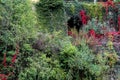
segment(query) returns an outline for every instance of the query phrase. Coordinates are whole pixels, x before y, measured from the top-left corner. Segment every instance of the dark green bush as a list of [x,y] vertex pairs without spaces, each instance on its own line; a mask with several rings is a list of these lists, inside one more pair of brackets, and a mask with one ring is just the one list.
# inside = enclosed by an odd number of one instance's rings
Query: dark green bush
[[65,14],[64,13],[63,0],[56,0],[58,1],[54,0],[50,0],[46,1],[45,0],[41,0],[36,4],[36,8],[39,20],[39,24],[41,25],[41,31],[45,32],[46,31],[52,32],[58,30],[56,31],[61,30],[65,30],[64,26],[65,16],[64,17]]
[[79,0],[74,0],[76,1],[65,3],[64,2],[65,11],[66,15],[70,17],[74,15],[79,15],[79,11],[84,9],[82,5],[84,3],[82,2],[77,1]]

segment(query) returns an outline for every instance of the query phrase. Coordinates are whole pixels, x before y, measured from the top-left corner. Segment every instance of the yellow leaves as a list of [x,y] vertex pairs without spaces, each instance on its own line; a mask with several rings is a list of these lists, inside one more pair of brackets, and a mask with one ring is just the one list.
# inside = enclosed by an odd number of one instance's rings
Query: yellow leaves
[[72,4],[70,9],[74,15],[75,10],[75,6]]
[[112,41],[108,41],[107,44],[109,50],[113,49],[113,42]]
[[63,50],[62,54],[64,54],[65,53],[70,55],[75,53],[77,51],[76,47],[71,44],[67,45],[66,45]]

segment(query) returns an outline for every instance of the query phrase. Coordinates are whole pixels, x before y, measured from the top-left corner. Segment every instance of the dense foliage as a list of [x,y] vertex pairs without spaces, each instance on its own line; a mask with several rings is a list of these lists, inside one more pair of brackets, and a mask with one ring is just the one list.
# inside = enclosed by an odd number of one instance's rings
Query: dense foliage
[[[102,6],[97,4],[89,4],[78,1],[80,0],[75,0],[71,3],[63,0],[40,0],[37,4],[33,5],[31,0],[0,0],[0,42],[0,60],[2,64],[0,66],[0,80],[3,80],[7,78],[7,80],[107,80],[103,78],[109,74],[113,72],[109,70],[114,67],[114,65],[118,59],[117,53],[119,52],[119,46],[114,45],[114,43],[119,43],[119,37],[117,40],[118,33],[111,34],[107,33],[110,32],[110,25],[103,21],[104,16],[105,12]],[[71,16],[78,15],[79,19],[83,20],[80,13],[80,10],[85,11],[84,17],[90,17],[86,25],[85,23],[79,31],[74,33],[74,37],[72,36],[66,36],[67,28],[67,21]]]
[[[0,48],[0,53],[1,57],[0,55],[1,63],[4,59],[4,63],[7,63],[7,65],[5,66],[9,67],[13,61],[13,59],[15,60],[16,55],[14,54],[19,53],[20,53],[19,56],[22,56],[27,53],[26,52],[30,53],[26,50],[26,46],[28,46],[30,48],[29,46],[31,46],[33,40],[30,40],[34,38],[35,38],[36,34],[38,29],[37,30],[36,24],[37,20],[36,19],[36,15],[32,8],[33,6],[30,0],[0,0],[0,11],[1,9],[0,16],[0,45],[1,43]],[[3,65],[0,71],[1,74],[8,74],[9,72],[13,72],[13,70],[9,71],[9,68],[3,67]],[[20,65],[16,68],[18,69],[23,66],[21,65]],[[20,62],[23,63],[26,59],[24,58],[25,59]],[[6,57],[3,57],[3,55],[5,55],[6,53]],[[15,49],[17,48],[18,45],[19,47],[19,49]],[[20,57],[19,57],[21,61],[22,58]],[[18,75],[19,71],[17,74]],[[24,48],[24,52],[23,50]],[[5,60],[6,58],[6,62]],[[7,70],[4,70],[5,69]]]
[[[98,54],[98,55],[93,53],[92,50],[90,50],[87,44],[83,41],[81,45],[77,46],[72,45],[71,41],[71,38],[63,38],[58,32],[58,35],[51,35],[55,37],[51,39],[50,35],[48,34],[46,37],[40,36],[39,37],[37,44],[34,45],[40,46],[44,46],[46,48],[44,49],[39,47],[39,52],[38,50],[36,55],[35,53],[34,56],[27,58],[29,59],[31,63],[29,67],[22,71],[19,76],[19,79],[22,80],[30,79],[35,80],[35,79],[40,80],[38,79],[45,80],[43,79],[48,80],[82,80],[87,79],[85,80],[96,79],[94,80],[98,79],[102,80],[103,78],[104,73],[109,69],[109,65],[107,63],[107,57],[103,56],[102,54]],[[41,42],[41,38],[43,39]]]
[[46,29],[50,31],[51,32],[55,30],[66,30],[62,28],[65,26],[64,25],[64,20],[65,18],[64,13],[63,0],[56,0],[58,1],[54,0],[50,0],[46,1],[44,0],[40,0],[39,3],[37,3],[36,7],[38,15],[39,20],[39,24],[42,26],[43,32],[47,30]]
[[[0,6],[1,10],[0,14],[1,18],[1,43],[5,43],[7,45],[4,45],[1,47],[12,44],[16,42],[20,42],[21,41],[26,40],[31,37],[32,37],[34,33],[36,30],[35,31],[35,26],[34,26],[36,22],[34,12],[32,10],[32,6],[29,1],[30,0],[23,1],[25,0],[20,1],[22,0],[2,0]],[[32,33],[29,33],[30,32]]]

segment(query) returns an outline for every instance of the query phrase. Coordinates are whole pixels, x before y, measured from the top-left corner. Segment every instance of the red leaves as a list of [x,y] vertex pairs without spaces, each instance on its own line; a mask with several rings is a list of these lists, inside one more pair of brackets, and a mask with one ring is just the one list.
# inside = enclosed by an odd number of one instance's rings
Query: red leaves
[[[11,63],[10,67],[11,65],[11,68],[13,64],[14,64],[17,57],[17,55],[19,52],[19,45],[16,46],[16,51],[12,58]],[[0,74],[0,80],[7,80],[7,77],[11,75],[11,73],[10,71],[8,75],[4,74]],[[4,58],[2,64],[5,66],[3,67],[7,67],[6,58],[6,53],[4,53]],[[13,72],[12,73],[13,75]]]
[[82,11],[81,9],[80,14],[81,17],[85,15],[85,11],[83,9]]
[[68,36],[72,36],[72,31],[68,31]]
[[94,29],[90,29],[92,30],[89,30],[88,35],[89,33],[90,37],[92,37],[96,39],[100,38],[104,36],[103,34],[97,34]]
[[92,37],[96,38],[100,38],[104,36],[104,35],[108,36],[109,35],[115,36],[113,35],[119,35],[120,33],[120,32],[109,32],[105,34],[101,34],[97,34],[94,29],[90,29],[92,30],[89,30],[88,34]]
[[6,53],[4,53],[4,56],[2,64],[5,66],[6,66]]
[[[3,64],[5,68],[7,66],[6,59],[6,53],[4,53],[4,56],[2,64]],[[17,51],[12,58],[11,62],[12,64],[11,65],[14,63],[17,57]]]
[[11,73],[10,71],[10,73],[6,75],[7,74],[0,74],[0,80],[7,80],[8,77],[13,74],[13,72]]
[[[15,61],[17,57],[18,52],[19,54],[19,49],[20,48],[16,47],[16,52],[13,56],[11,61],[12,65],[11,63],[12,66]],[[3,64],[5,68],[7,66],[6,59],[6,53],[4,53],[4,56],[2,64]]]
[[11,64],[12,62],[11,67],[15,61],[17,57],[17,55],[19,52],[19,45],[17,45],[16,48],[16,52],[12,58],[11,62]]
[[94,30],[95,29],[91,29],[90,31],[89,29],[89,35],[94,38],[95,38],[96,34]]
[[0,74],[0,80],[8,80],[6,79],[7,75],[3,74]]
[[118,24],[120,27],[120,15],[118,15]]
[[118,32],[109,32],[108,31],[107,36],[110,35],[115,36],[113,35],[118,35],[120,33]]
[[118,21],[119,33],[120,31],[120,15],[118,15]]
[[95,37],[99,39],[100,38],[104,36],[104,34],[96,34],[96,36]]
[[15,61],[17,57],[17,53],[16,55],[15,53],[11,61],[12,63],[12,65]]
[[83,24],[87,24],[87,17],[84,10],[81,10],[79,14],[81,16],[82,22]]
[[114,2],[111,0],[109,0],[106,2],[107,6],[111,6],[114,7]]

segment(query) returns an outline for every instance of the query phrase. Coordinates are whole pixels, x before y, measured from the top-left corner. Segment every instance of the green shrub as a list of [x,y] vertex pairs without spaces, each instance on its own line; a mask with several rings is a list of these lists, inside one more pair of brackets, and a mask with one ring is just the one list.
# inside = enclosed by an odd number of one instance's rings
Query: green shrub
[[32,5],[33,6],[30,1],[31,0],[24,0],[26,1],[22,0],[2,0],[0,3],[0,10],[1,8],[0,17],[1,15],[0,22],[1,22],[0,26],[1,30],[0,29],[1,36],[0,40],[2,41],[0,42],[3,42],[5,46],[8,45],[12,44],[16,42],[19,42],[24,40],[24,41],[30,38],[35,34],[37,30],[35,26],[36,22],[36,19],[35,14],[32,9]]
[[[36,15],[35,11],[31,8],[33,8],[33,3],[32,5],[31,0],[0,0],[0,31],[0,52],[3,53],[5,53],[10,56],[7,56],[7,59],[10,63],[11,61],[11,56],[12,58],[14,53],[15,55],[16,45],[16,44],[19,45],[19,54],[20,52],[19,56],[17,61],[16,59],[16,64],[14,69],[18,71],[15,71],[15,75],[17,76],[12,79],[16,79],[16,78],[19,73],[20,69],[24,68],[22,67],[24,66],[20,64],[22,63],[26,64],[24,62],[29,53],[33,53],[31,47],[32,49],[31,45],[33,42],[33,40],[32,39],[36,37],[36,33],[38,32],[38,28],[40,27],[36,27],[37,21]],[[0,53],[0,58],[1,56],[3,60],[3,55],[1,54]],[[19,58],[22,61],[20,62],[19,63]],[[31,43],[30,41],[31,39]]]
[[[20,46],[24,44],[24,43],[28,41],[29,43],[29,39],[34,38],[37,32],[37,30],[36,25],[35,27],[37,21],[36,19],[36,15],[34,11],[32,9],[33,6],[30,0],[24,0],[26,1],[22,0],[1,0],[0,5],[0,11],[1,9],[0,15],[1,19],[0,17],[0,35],[1,33],[0,40],[0,51],[4,53],[5,52],[15,50],[15,46],[20,43]],[[2,56],[3,58],[3,55]]]
[[64,23],[65,20],[64,13],[63,0],[56,0],[58,1],[54,0],[50,0],[46,1],[44,0],[40,0],[36,5],[37,12],[39,20],[39,24],[41,25],[41,29],[43,29],[41,31],[45,32],[46,31],[53,32],[55,29],[55,31],[58,30],[64,30],[65,29],[64,26],[65,28]]
[[[92,79],[97,80],[98,78],[101,80],[102,80],[103,75],[105,75],[105,73],[109,67],[110,66],[106,64],[107,60],[102,54],[94,54],[89,48],[87,44],[86,45],[84,41],[80,44],[82,45],[76,46],[72,45],[72,44],[70,40],[72,40],[68,37],[59,37],[62,35],[54,35],[54,38],[52,34],[52,40],[49,33],[49,38],[46,38],[47,40],[44,45],[47,46],[45,49],[40,50],[36,52],[37,53],[32,56],[27,58],[30,63],[29,67],[28,67],[21,71],[21,72],[19,75],[19,79],[22,80],[30,79],[33,80],[53,80],[84,80],[84,79],[88,80]],[[49,47],[50,45],[55,46],[54,49]],[[59,50],[58,51],[54,51],[55,49],[56,46]],[[46,41],[45,39],[42,40]],[[57,31],[56,34],[58,33]]]
[[46,55],[42,53],[38,53],[37,55],[33,55],[35,56],[31,59],[32,58],[29,58],[31,62],[30,66],[20,73],[19,78],[19,80],[27,80],[25,79],[32,80],[65,80],[65,75],[66,73],[62,70],[64,69],[60,68],[59,61],[57,60],[52,59],[54,58],[50,58],[46,57]]
[[[59,56],[64,57],[63,61],[64,59],[65,61],[64,53],[69,55],[68,56],[68,57],[72,55],[76,50],[75,46],[73,46],[68,38],[63,38],[63,35],[62,37],[61,32],[54,32],[57,33],[52,35],[52,40],[50,36],[50,34],[43,34],[47,36],[43,36],[41,35],[39,36],[40,40],[42,38],[43,41],[39,41],[43,43],[44,43],[45,49],[37,49],[40,50],[35,52],[37,53],[32,56],[27,58],[30,63],[29,67],[28,67],[21,71],[20,75],[19,73],[19,79],[21,80],[25,80],[27,79],[36,80],[34,79],[39,80],[66,80],[66,75],[67,75],[64,68],[62,67],[62,63],[59,61],[61,61]],[[69,49],[65,49],[63,48],[68,47],[71,46]],[[63,65],[67,65],[65,64],[63,63]],[[55,49],[58,48],[58,50]],[[62,44],[61,42],[62,39]],[[66,60],[67,62],[67,59]]]
[[85,10],[86,10],[87,14],[87,16],[88,14],[90,18],[98,18],[98,20],[102,21],[103,19],[103,17],[105,13],[103,10],[103,9],[102,5],[98,4],[88,3],[83,3],[82,5]]
[[79,11],[82,10],[83,10],[83,5],[82,7],[83,2],[73,1],[75,2],[72,2],[64,3],[65,11],[68,17],[69,16],[70,17],[71,16],[79,14]]
[[83,42],[85,41],[83,41],[80,46],[79,48],[78,46],[78,50],[75,55],[76,56],[71,57],[71,58],[68,64],[69,64],[70,68],[69,73],[70,78],[71,76],[71,80],[77,80],[81,79],[85,80],[83,79],[91,80],[91,79],[95,80],[99,77],[103,78],[102,77],[102,75],[105,74],[105,73],[109,67],[110,66],[106,65],[106,58],[105,58],[101,55],[98,56],[101,58],[97,58],[95,57],[99,55],[95,54],[93,54],[92,50],[90,50],[88,46]]

